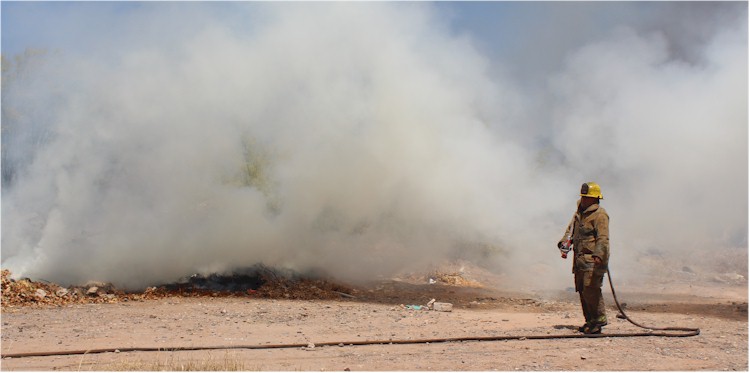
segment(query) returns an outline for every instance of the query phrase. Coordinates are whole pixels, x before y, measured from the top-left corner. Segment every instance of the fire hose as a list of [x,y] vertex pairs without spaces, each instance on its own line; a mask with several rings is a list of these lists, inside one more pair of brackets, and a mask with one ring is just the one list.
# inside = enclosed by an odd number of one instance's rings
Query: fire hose
[[[42,357],[47,356],[95,354],[102,353],[167,351],[169,352],[180,351],[211,350],[246,349],[277,349],[331,346],[389,345],[404,344],[421,344],[455,342],[480,341],[529,340],[591,338],[640,337],[685,337],[696,336],[700,334],[700,328],[676,327],[656,327],[644,326],[632,320],[624,311],[617,298],[609,271],[607,270],[608,278],[614,301],[618,309],[625,319],[634,325],[647,331],[636,333],[569,334],[561,335],[517,335],[495,336],[477,336],[398,340],[400,339],[328,342],[318,343],[302,343],[251,345],[182,346],[172,347],[132,347],[77,350],[38,352],[7,353],[0,355],[0,358]],[[677,331],[683,333],[667,333],[663,331]]]
[[643,329],[651,330],[672,331],[681,331],[686,333],[666,335],[667,336],[681,337],[696,336],[700,334],[700,328],[676,327],[655,327],[645,326],[634,321],[625,313],[617,298],[616,293],[614,287],[612,283],[611,274],[607,268],[607,275],[614,301],[618,309],[625,319],[634,325]]

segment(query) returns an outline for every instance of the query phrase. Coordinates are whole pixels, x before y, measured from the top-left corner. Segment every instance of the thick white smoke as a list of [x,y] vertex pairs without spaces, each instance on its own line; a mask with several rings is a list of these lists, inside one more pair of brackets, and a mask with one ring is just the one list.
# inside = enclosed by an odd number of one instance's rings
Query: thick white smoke
[[[518,92],[511,78],[499,80],[488,72],[491,62],[473,47],[470,38],[454,36],[429,4],[251,4],[250,12],[263,12],[262,21],[242,30],[201,16],[198,29],[141,42],[123,42],[116,53],[90,56],[61,52],[46,55],[47,63],[3,82],[3,212],[2,263],[17,275],[71,284],[96,279],[134,288],[173,280],[191,273],[224,271],[261,262],[304,270],[318,267],[343,278],[366,278],[462,256],[521,277],[534,264],[561,266],[554,247],[573,211],[579,184],[593,179],[602,185],[612,220],[613,247],[674,249],[747,245],[747,23],[727,24],[702,51],[705,59],[699,66],[669,59],[667,42],[657,33],[641,34],[627,28],[602,37],[598,42],[573,51],[562,67],[550,77],[545,108]],[[550,130],[534,144],[517,141],[532,110],[549,112]],[[157,12],[137,22],[167,15]]]
[[650,251],[660,252],[676,260],[697,255],[696,259],[728,247],[747,247],[747,157],[748,119],[747,24],[725,28],[702,50],[701,63],[692,64],[670,58],[667,43],[659,33],[639,37],[631,30],[618,30],[608,39],[581,49],[567,59],[565,71],[554,79],[552,89],[559,99],[555,120],[555,145],[565,153],[567,165],[589,179],[598,179],[607,189],[605,204],[611,211],[613,243],[621,254],[620,261],[624,263],[637,261],[638,256]]

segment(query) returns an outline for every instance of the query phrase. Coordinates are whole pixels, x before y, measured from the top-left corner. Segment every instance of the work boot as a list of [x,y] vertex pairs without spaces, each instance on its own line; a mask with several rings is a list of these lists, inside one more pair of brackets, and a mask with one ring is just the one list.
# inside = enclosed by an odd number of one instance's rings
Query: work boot
[[579,327],[578,326],[578,330],[579,332],[583,332],[587,329],[586,328],[590,326],[590,324],[591,323],[587,322],[585,324]]
[[583,333],[586,334],[601,334],[602,328],[604,326],[608,324],[606,320],[602,322],[594,322],[590,323],[584,328]]
[[593,324],[586,327],[583,332],[585,334],[601,334],[602,326],[602,325],[597,324]]

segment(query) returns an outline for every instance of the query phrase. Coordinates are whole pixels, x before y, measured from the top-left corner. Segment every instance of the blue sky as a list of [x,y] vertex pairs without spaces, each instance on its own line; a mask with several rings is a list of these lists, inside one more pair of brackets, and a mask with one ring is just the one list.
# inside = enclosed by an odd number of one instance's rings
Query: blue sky
[[[2,2],[2,53],[8,55],[18,54],[27,48],[35,48],[86,53],[98,48],[117,49],[120,42],[127,39],[128,34],[136,34],[153,28],[155,37],[162,26],[166,34],[200,28],[194,21],[204,18],[222,17],[228,22],[233,22],[233,16],[237,3],[210,4],[195,2],[180,3],[176,2]],[[155,18],[149,18],[152,13]]]
[[[455,33],[468,35],[481,53],[510,73],[530,79],[558,68],[560,62],[570,51],[607,35],[619,27],[629,27],[644,33],[653,32],[665,33],[677,48],[701,41],[701,33],[710,33],[722,17],[739,14],[747,17],[747,2],[710,3],[692,2],[685,3],[673,2],[438,2],[427,4],[433,7],[436,15]],[[205,21],[218,19],[241,35],[265,20],[261,8],[252,3],[228,2],[2,2],[2,52],[5,57],[20,53],[28,47],[83,54],[120,49],[124,43],[148,44],[153,39],[183,36],[199,29]],[[283,6],[294,7],[294,2]]]
[[[84,48],[88,40],[106,35],[115,37],[124,30],[124,21],[146,12],[174,8],[183,11],[198,10],[208,17],[222,16],[227,22],[245,23],[236,14],[237,7],[249,4],[223,3],[89,2],[2,2],[2,50],[4,54],[16,54],[26,48],[73,49]],[[433,5],[452,25],[457,32],[469,32],[489,49],[500,48],[518,49],[530,30],[535,29],[542,31],[542,37],[553,38],[569,37],[571,30],[585,30],[596,32],[612,25],[612,18],[623,18],[635,12],[643,15],[648,13],[638,11],[652,6],[633,3],[598,3],[594,2],[561,4],[557,3],[509,2],[441,2]],[[549,28],[552,23],[566,27],[565,34]]]

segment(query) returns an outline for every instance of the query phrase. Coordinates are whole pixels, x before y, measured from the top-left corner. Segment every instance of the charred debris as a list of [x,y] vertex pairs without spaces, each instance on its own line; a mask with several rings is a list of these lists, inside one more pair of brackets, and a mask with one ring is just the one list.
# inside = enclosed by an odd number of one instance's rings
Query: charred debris
[[180,279],[174,283],[164,284],[147,288],[141,291],[125,291],[107,283],[94,282],[66,287],[42,280],[36,282],[28,278],[13,280],[9,270],[2,270],[2,308],[39,305],[61,306],[70,304],[113,303],[164,298],[177,296],[188,297],[249,297],[287,299],[328,299],[351,298],[356,290],[346,285],[340,284],[320,273],[300,273],[290,270],[273,268],[260,264],[248,268],[244,268],[221,274],[217,273],[205,275],[195,274]]

